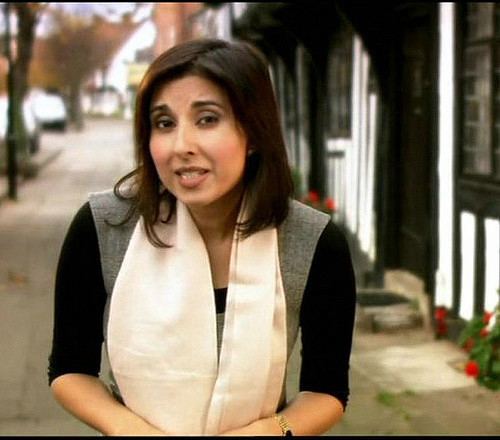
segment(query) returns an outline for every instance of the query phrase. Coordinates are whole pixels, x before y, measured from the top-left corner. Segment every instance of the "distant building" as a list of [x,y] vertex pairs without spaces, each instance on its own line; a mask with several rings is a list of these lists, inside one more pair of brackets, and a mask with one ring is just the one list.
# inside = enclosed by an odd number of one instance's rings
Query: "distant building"
[[[94,108],[90,107],[89,112],[105,114],[116,113],[118,108],[112,111],[113,105],[117,105],[123,109],[123,116],[129,120],[132,115],[132,109],[135,98],[135,91],[152,59],[151,50],[157,35],[156,27],[151,19],[145,19],[135,31],[127,40],[116,54],[113,59],[107,72],[106,81],[108,92],[103,91],[95,102]],[[116,90],[118,97],[112,92],[109,88]],[[107,110],[102,112],[102,104]]]
[[189,21],[193,36],[202,37],[210,37],[228,40],[232,40],[232,26],[234,10],[240,11],[245,3],[205,3],[203,8],[197,11],[189,17]]
[[[124,117],[131,118],[137,88],[146,70],[156,56],[179,42],[193,38],[189,18],[194,13],[202,7],[202,3],[154,3],[151,12],[151,16],[141,24],[139,28],[131,35],[115,56],[106,76],[106,84],[115,88],[123,98]],[[105,100],[108,104],[115,99],[109,93]]]
[[172,3],[162,2],[164,3],[155,3],[152,14],[152,19],[156,27],[157,35],[153,48],[153,54],[155,57],[176,44],[180,42],[188,40],[196,36],[193,32],[190,20],[191,16],[201,10],[204,4],[200,2]]

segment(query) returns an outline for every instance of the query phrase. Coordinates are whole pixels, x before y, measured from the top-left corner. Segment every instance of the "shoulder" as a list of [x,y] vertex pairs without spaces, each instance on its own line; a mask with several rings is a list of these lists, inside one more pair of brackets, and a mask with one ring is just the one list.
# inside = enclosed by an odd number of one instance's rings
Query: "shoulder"
[[133,198],[129,197],[118,197],[112,189],[98,192],[93,192],[89,194],[88,199],[90,209],[96,222],[100,222],[104,221],[109,222],[119,222],[123,220],[134,206]]
[[334,251],[342,253],[349,253],[349,245],[346,237],[344,233],[341,228],[331,221],[329,221],[323,231],[318,241],[318,247],[317,251],[328,251],[326,250]]
[[[316,246],[312,263],[311,275],[321,278],[329,277],[333,280],[338,280],[331,285],[338,284],[339,279],[345,280],[341,283],[347,282],[353,278],[353,263],[348,240],[345,234],[340,227],[330,221],[324,229],[319,238]],[[337,269],[332,271],[333,266]]]
[[289,206],[289,212],[287,217],[279,228],[280,242],[283,247],[298,249],[304,247],[313,247],[314,251],[314,261],[321,260],[330,260],[332,257],[350,260],[350,251],[347,237],[341,228],[333,222],[331,216],[300,202],[296,200],[291,200]]
[[329,220],[330,216],[301,202],[292,198],[289,203],[289,215],[296,216],[300,216],[300,217],[309,219],[313,221],[320,221],[324,222]]
[[87,201],[80,207],[74,216],[71,222],[69,229],[69,235],[71,236],[80,237],[87,236],[92,233],[96,234],[95,233],[95,227],[93,218],[89,202]]
[[319,239],[325,228],[330,221],[330,216],[295,200],[290,200],[288,214],[285,219],[278,228],[278,234],[280,254],[286,261],[291,260],[300,260],[295,263],[302,265],[311,259]]
[[292,228],[296,230],[310,231],[312,229],[310,228],[322,231],[330,220],[330,216],[324,213],[302,203],[296,200],[290,200],[288,214],[286,218],[280,227],[280,229],[284,231]]

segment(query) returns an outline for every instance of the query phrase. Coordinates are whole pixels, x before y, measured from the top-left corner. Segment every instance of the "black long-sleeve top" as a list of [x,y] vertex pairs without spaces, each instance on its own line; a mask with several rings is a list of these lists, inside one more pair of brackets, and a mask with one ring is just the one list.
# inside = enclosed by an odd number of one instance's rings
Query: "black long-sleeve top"
[[[300,313],[300,322],[302,343],[300,380],[299,389],[303,391],[321,392],[334,396],[346,406],[349,394],[349,359],[351,350],[355,308],[355,285],[353,268],[347,243],[343,233],[330,221],[322,233],[317,243],[303,297]],[[49,384],[58,376],[68,373],[80,373],[99,377],[103,337],[103,315],[107,296],[103,281],[97,233],[88,201],[79,210],[71,223],[62,247],[57,268],[55,288],[53,340],[49,361],[48,376]],[[224,312],[226,289],[215,289],[216,312]]]

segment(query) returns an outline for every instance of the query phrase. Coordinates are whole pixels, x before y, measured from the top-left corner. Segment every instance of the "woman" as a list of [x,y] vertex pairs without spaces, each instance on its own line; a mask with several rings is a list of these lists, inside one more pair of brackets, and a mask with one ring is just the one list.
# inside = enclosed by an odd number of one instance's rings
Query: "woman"
[[[202,38],[176,46],[155,59],[145,75],[136,97],[135,132],[137,168],[119,181],[113,191],[92,194],[73,220],[62,248],[56,281],[54,337],[49,369],[49,383],[56,399],[72,414],[106,435],[313,435],[325,432],[341,418],[348,399],[348,372],[354,316],[355,294],[353,270],[346,241],[328,216],[292,200],[292,182],[272,86],[263,56],[248,44]],[[285,368],[300,327],[302,342],[300,392],[289,402],[285,394]],[[102,342],[108,355],[111,373],[109,388],[99,378]]]

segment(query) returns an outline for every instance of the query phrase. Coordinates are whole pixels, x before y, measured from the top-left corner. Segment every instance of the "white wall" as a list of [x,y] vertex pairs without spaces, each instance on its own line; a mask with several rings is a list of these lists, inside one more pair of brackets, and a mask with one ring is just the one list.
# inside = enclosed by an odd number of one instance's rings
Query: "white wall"
[[245,8],[236,8],[230,3],[226,3],[216,9],[210,8],[202,9],[197,18],[197,24],[202,35],[200,36],[207,37],[218,38],[231,41],[232,39],[231,17],[233,13],[243,13]]
[[232,8],[231,3],[225,3],[224,5],[217,9],[217,37],[221,39],[232,40],[231,19],[231,14]]
[[455,80],[454,63],[454,55],[455,47],[454,36],[455,5],[451,3],[440,3],[439,8],[439,142],[438,169],[438,266],[436,274],[435,305],[451,307],[453,300],[453,198],[454,188],[453,184],[454,142],[453,117],[454,111],[454,84]]
[[298,131],[299,152],[297,160],[297,165],[302,177],[301,187],[299,190],[301,193],[306,190],[307,184],[309,180],[310,169],[309,152],[311,146],[309,145],[310,127],[310,115],[308,105],[309,101],[308,90],[308,82],[310,79],[307,73],[307,69],[306,50],[303,46],[299,45],[296,52],[297,61],[296,66],[297,89],[298,119],[299,122]]
[[499,299],[499,290],[500,246],[500,222],[498,219],[486,218],[484,222],[485,238],[485,299],[484,304],[485,310],[492,312],[498,303]]
[[346,226],[353,234],[357,234],[358,230],[358,212],[359,196],[358,198],[359,178],[360,132],[361,128],[362,106],[362,42],[356,34],[353,39],[352,72],[352,97],[351,120],[351,131],[352,147],[346,151],[346,189],[346,208]]
[[107,85],[114,86],[124,97],[126,92],[128,83],[128,64],[134,62],[135,54],[137,50],[143,49],[153,45],[156,35],[156,29],[151,20],[148,20],[139,27],[116,54],[108,71],[106,79]]
[[460,214],[461,252],[460,258],[461,260],[461,282],[460,297],[459,316],[466,320],[473,318],[474,296],[475,274],[475,252],[476,242],[475,238],[476,234],[477,220],[475,215],[465,211]]
[[[374,202],[375,190],[374,186],[376,149],[376,125],[378,106],[378,96],[368,91],[369,79],[370,59],[359,37],[355,35],[353,39],[351,134],[351,139],[330,139],[327,144],[329,151],[343,151],[345,155],[344,164],[339,160],[334,160],[329,170],[335,176],[329,176],[330,186],[334,187],[332,195],[337,202],[339,209],[336,220],[344,221],[348,229],[358,237],[361,250],[373,261],[375,257],[375,217]],[[337,178],[342,174],[342,182]]]

